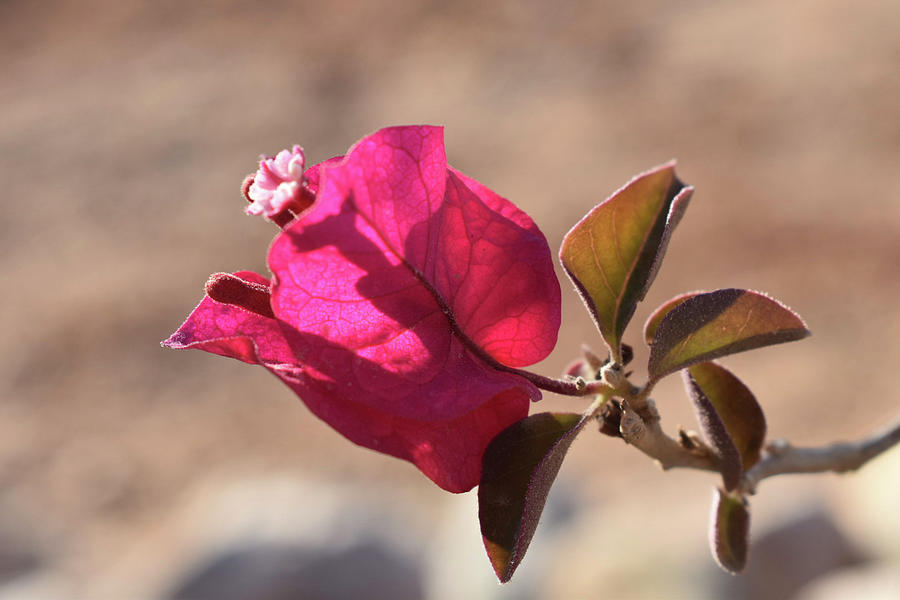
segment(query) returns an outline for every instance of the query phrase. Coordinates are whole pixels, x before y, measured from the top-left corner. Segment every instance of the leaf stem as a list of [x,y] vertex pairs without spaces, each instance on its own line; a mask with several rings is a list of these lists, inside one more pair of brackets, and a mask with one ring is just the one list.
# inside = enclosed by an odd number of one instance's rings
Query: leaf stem
[[623,363],[622,352],[622,347],[621,342],[614,345],[610,345],[604,338],[604,342],[609,350],[610,362],[621,365]]
[[605,404],[610,399],[611,395],[607,393],[601,392],[596,397],[590,406],[583,413],[587,419],[595,418],[600,412]]
[[528,371],[514,368],[503,365],[485,353],[479,357],[495,369],[517,375],[529,380],[538,388],[558,394],[577,397],[611,393],[613,389],[603,381],[586,381],[580,377],[573,380],[565,380],[552,378]]

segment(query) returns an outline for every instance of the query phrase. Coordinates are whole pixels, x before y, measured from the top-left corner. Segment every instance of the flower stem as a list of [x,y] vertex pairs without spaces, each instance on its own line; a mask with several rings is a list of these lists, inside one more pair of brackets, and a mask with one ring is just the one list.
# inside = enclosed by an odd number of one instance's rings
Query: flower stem
[[570,380],[555,379],[528,371],[507,367],[494,361],[493,368],[518,375],[529,380],[538,388],[562,395],[575,396],[585,396],[610,393],[614,390],[603,381],[595,381],[587,382],[581,378]]

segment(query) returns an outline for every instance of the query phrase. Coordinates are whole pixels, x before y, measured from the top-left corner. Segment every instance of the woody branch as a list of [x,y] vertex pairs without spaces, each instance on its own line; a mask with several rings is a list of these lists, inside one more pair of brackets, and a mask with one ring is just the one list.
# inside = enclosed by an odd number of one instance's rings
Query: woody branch
[[[900,420],[889,427],[860,440],[852,442],[838,442],[819,447],[795,447],[785,440],[776,440],[767,446],[759,462],[744,474],[740,486],[740,492],[753,495],[759,482],[774,475],[789,474],[831,472],[841,473],[856,470],[872,459],[900,443]],[[626,400],[621,419],[620,432],[625,441],[656,461],[665,470],[678,467],[712,471],[719,471],[718,461],[713,451],[696,435],[680,432],[679,440],[674,439],[665,433],[660,426],[660,419],[653,402],[648,400],[639,410],[629,407]]]

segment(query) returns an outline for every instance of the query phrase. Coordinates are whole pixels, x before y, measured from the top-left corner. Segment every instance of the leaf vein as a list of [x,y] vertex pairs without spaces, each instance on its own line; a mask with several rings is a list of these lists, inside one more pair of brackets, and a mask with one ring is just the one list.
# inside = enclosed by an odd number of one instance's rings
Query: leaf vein
[[750,307],[747,313],[746,319],[739,329],[735,336],[735,339],[739,339],[749,323],[751,317],[753,312],[753,307]]

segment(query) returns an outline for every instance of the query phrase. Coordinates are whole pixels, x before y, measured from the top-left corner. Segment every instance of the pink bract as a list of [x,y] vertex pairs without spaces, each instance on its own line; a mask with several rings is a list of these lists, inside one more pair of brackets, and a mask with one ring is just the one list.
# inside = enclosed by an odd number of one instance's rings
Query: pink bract
[[505,199],[447,165],[441,127],[411,126],[384,129],[358,142],[345,156],[310,168],[303,176],[316,195],[314,204],[277,236],[269,251],[270,280],[250,272],[235,273],[238,278],[257,285],[270,285],[272,317],[265,310],[241,308],[239,300],[206,297],[165,345],[177,348],[196,348],[265,366],[295,391],[314,413],[356,444],[411,461],[442,488],[455,492],[467,491],[479,482],[483,450],[499,432],[527,415],[529,402],[541,396],[531,382],[505,368],[529,365],[544,358],[554,347],[560,322],[560,291],[546,239],[527,215]]

